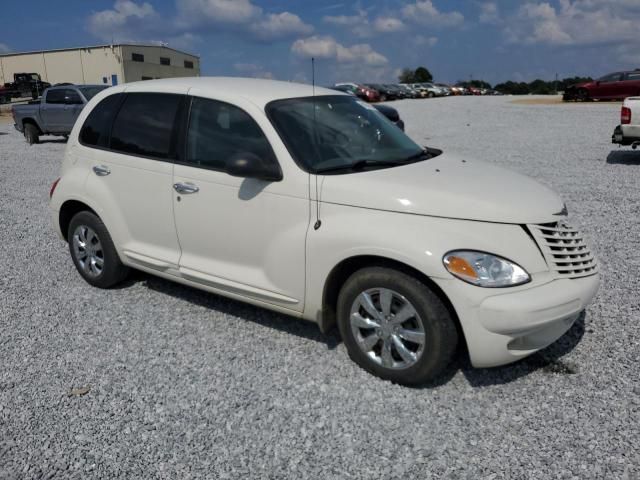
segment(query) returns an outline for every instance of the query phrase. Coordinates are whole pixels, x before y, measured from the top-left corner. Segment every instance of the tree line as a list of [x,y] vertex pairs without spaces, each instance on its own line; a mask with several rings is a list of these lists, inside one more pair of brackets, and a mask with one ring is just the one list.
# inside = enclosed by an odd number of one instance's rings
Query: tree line
[[[592,77],[584,77],[574,76],[555,81],[546,81],[541,79],[537,79],[531,82],[519,82],[509,81],[497,84],[494,86],[487,82],[482,80],[458,81],[456,85],[467,87],[474,87],[480,89],[495,90],[501,93],[509,95],[521,95],[536,94],[540,95],[549,94],[555,94],[563,91],[568,87],[575,84],[592,81]],[[420,83],[433,81],[433,76],[427,68],[421,66],[414,70],[409,68],[403,69],[398,78],[401,83]]]

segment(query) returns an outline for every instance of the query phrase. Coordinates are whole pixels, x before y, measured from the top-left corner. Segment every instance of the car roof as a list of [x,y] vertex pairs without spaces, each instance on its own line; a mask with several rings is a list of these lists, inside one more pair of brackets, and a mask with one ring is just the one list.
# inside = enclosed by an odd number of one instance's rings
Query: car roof
[[340,92],[317,86],[314,89],[312,85],[281,81],[238,77],[187,77],[179,78],[151,80],[124,84],[116,89],[120,91],[153,92],[161,92],[165,89],[169,92],[188,91],[195,88],[201,93],[214,95],[230,96],[237,95],[249,100],[261,107],[272,101],[284,99],[328,95],[344,95]]

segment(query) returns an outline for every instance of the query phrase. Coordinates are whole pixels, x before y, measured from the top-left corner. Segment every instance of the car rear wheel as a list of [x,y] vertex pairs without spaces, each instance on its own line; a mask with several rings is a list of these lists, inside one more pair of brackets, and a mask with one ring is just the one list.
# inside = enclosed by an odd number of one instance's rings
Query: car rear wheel
[[67,238],[72,259],[79,273],[90,285],[100,288],[110,288],[124,280],[128,274],[129,270],[120,260],[110,235],[100,218],[88,211],[83,211],[75,215],[70,222]]
[[415,278],[399,271],[381,267],[371,267],[356,272],[345,282],[338,299],[338,323],[341,335],[351,359],[365,370],[383,379],[406,385],[422,384],[437,377],[449,363],[456,349],[458,338],[456,326],[444,304],[427,286]]
[[434,92],[428,92],[428,98],[433,98],[435,96]]
[[36,126],[28,122],[24,127],[24,135],[26,140],[29,145],[38,144],[39,142],[39,136],[40,132]]

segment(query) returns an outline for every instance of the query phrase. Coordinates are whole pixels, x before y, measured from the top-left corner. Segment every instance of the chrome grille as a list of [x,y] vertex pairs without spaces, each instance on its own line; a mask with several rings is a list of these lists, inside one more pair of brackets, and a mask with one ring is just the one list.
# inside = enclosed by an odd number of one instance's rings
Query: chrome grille
[[552,271],[559,277],[566,278],[579,278],[595,274],[598,270],[597,262],[580,232],[562,222],[528,226]]

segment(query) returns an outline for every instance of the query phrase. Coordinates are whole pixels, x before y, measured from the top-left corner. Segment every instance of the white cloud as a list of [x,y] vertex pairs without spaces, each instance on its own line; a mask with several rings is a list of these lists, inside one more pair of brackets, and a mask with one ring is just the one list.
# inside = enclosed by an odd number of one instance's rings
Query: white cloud
[[349,30],[349,32],[358,37],[365,38],[373,37],[375,33],[392,33],[404,30],[405,26],[404,22],[399,18],[391,16],[380,16],[371,22],[367,11],[360,9],[356,15],[349,15],[327,16],[323,17],[323,22],[328,24],[345,28]]
[[480,9],[479,22],[486,24],[493,24],[498,23],[500,19],[500,15],[498,6],[496,2],[492,1],[487,1],[479,4]]
[[251,2],[251,0],[177,0],[178,11],[184,20],[190,21],[198,23],[207,21],[218,24],[246,24],[252,20],[256,19],[262,15],[262,9]]
[[254,78],[272,79],[276,78],[272,72],[266,70],[260,65],[252,63],[234,63],[234,69],[240,73],[246,76]]
[[250,30],[257,38],[265,40],[270,40],[303,36],[310,35],[314,29],[311,25],[304,23],[299,16],[286,12],[278,14],[269,14],[250,26]]
[[368,21],[367,18],[366,13],[363,11],[357,15],[347,16],[348,15],[328,16],[324,16],[323,21],[330,24],[340,26],[352,26],[360,24],[364,20]]
[[414,43],[419,46],[427,46],[431,47],[435,46],[438,42],[438,38],[433,36],[429,37],[426,37],[422,35],[417,35],[414,39]]
[[131,41],[146,33],[150,32],[150,25],[155,25],[162,22],[151,4],[145,3],[138,4],[130,0],[116,0],[113,9],[96,12],[89,17],[87,27],[90,32],[97,37],[105,41],[110,41],[113,39],[119,41]]
[[559,6],[556,7],[547,2],[528,2],[520,7],[505,29],[509,41],[513,43],[559,45],[576,46],[618,44],[637,44],[638,25],[640,21],[640,3],[636,0],[559,0]]
[[298,56],[309,58],[313,57],[323,59],[331,59],[343,64],[357,63],[372,66],[382,66],[388,64],[388,59],[383,55],[377,52],[368,44],[358,44],[347,47],[339,43],[333,38],[329,36],[313,36],[305,39],[299,39],[292,44],[291,51]]
[[8,53],[12,51],[10,47],[7,45],[3,43],[0,43],[0,54],[4,53]]
[[458,26],[464,23],[464,17],[459,11],[443,12],[439,11],[431,0],[416,0],[415,3],[408,4],[402,8],[402,13],[406,20],[425,25],[436,27],[449,27]]
[[188,49],[200,38],[198,34],[223,31],[230,32],[252,39],[270,42],[284,39],[299,38],[313,33],[313,27],[305,23],[299,16],[289,12],[271,13],[264,13],[263,9],[253,4],[251,0],[176,0],[176,11],[174,15],[160,16],[149,2],[139,3],[133,0],[116,0],[113,8],[94,13],[87,19],[87,30],[102,41],[124,41],[154,43],[166,43],[177,48]]
[[405,26],[403,22],[399,19],[394,17],[377,17],[373,24],[375,31],[381,33],[389,33],[396,32],[404,30]]

